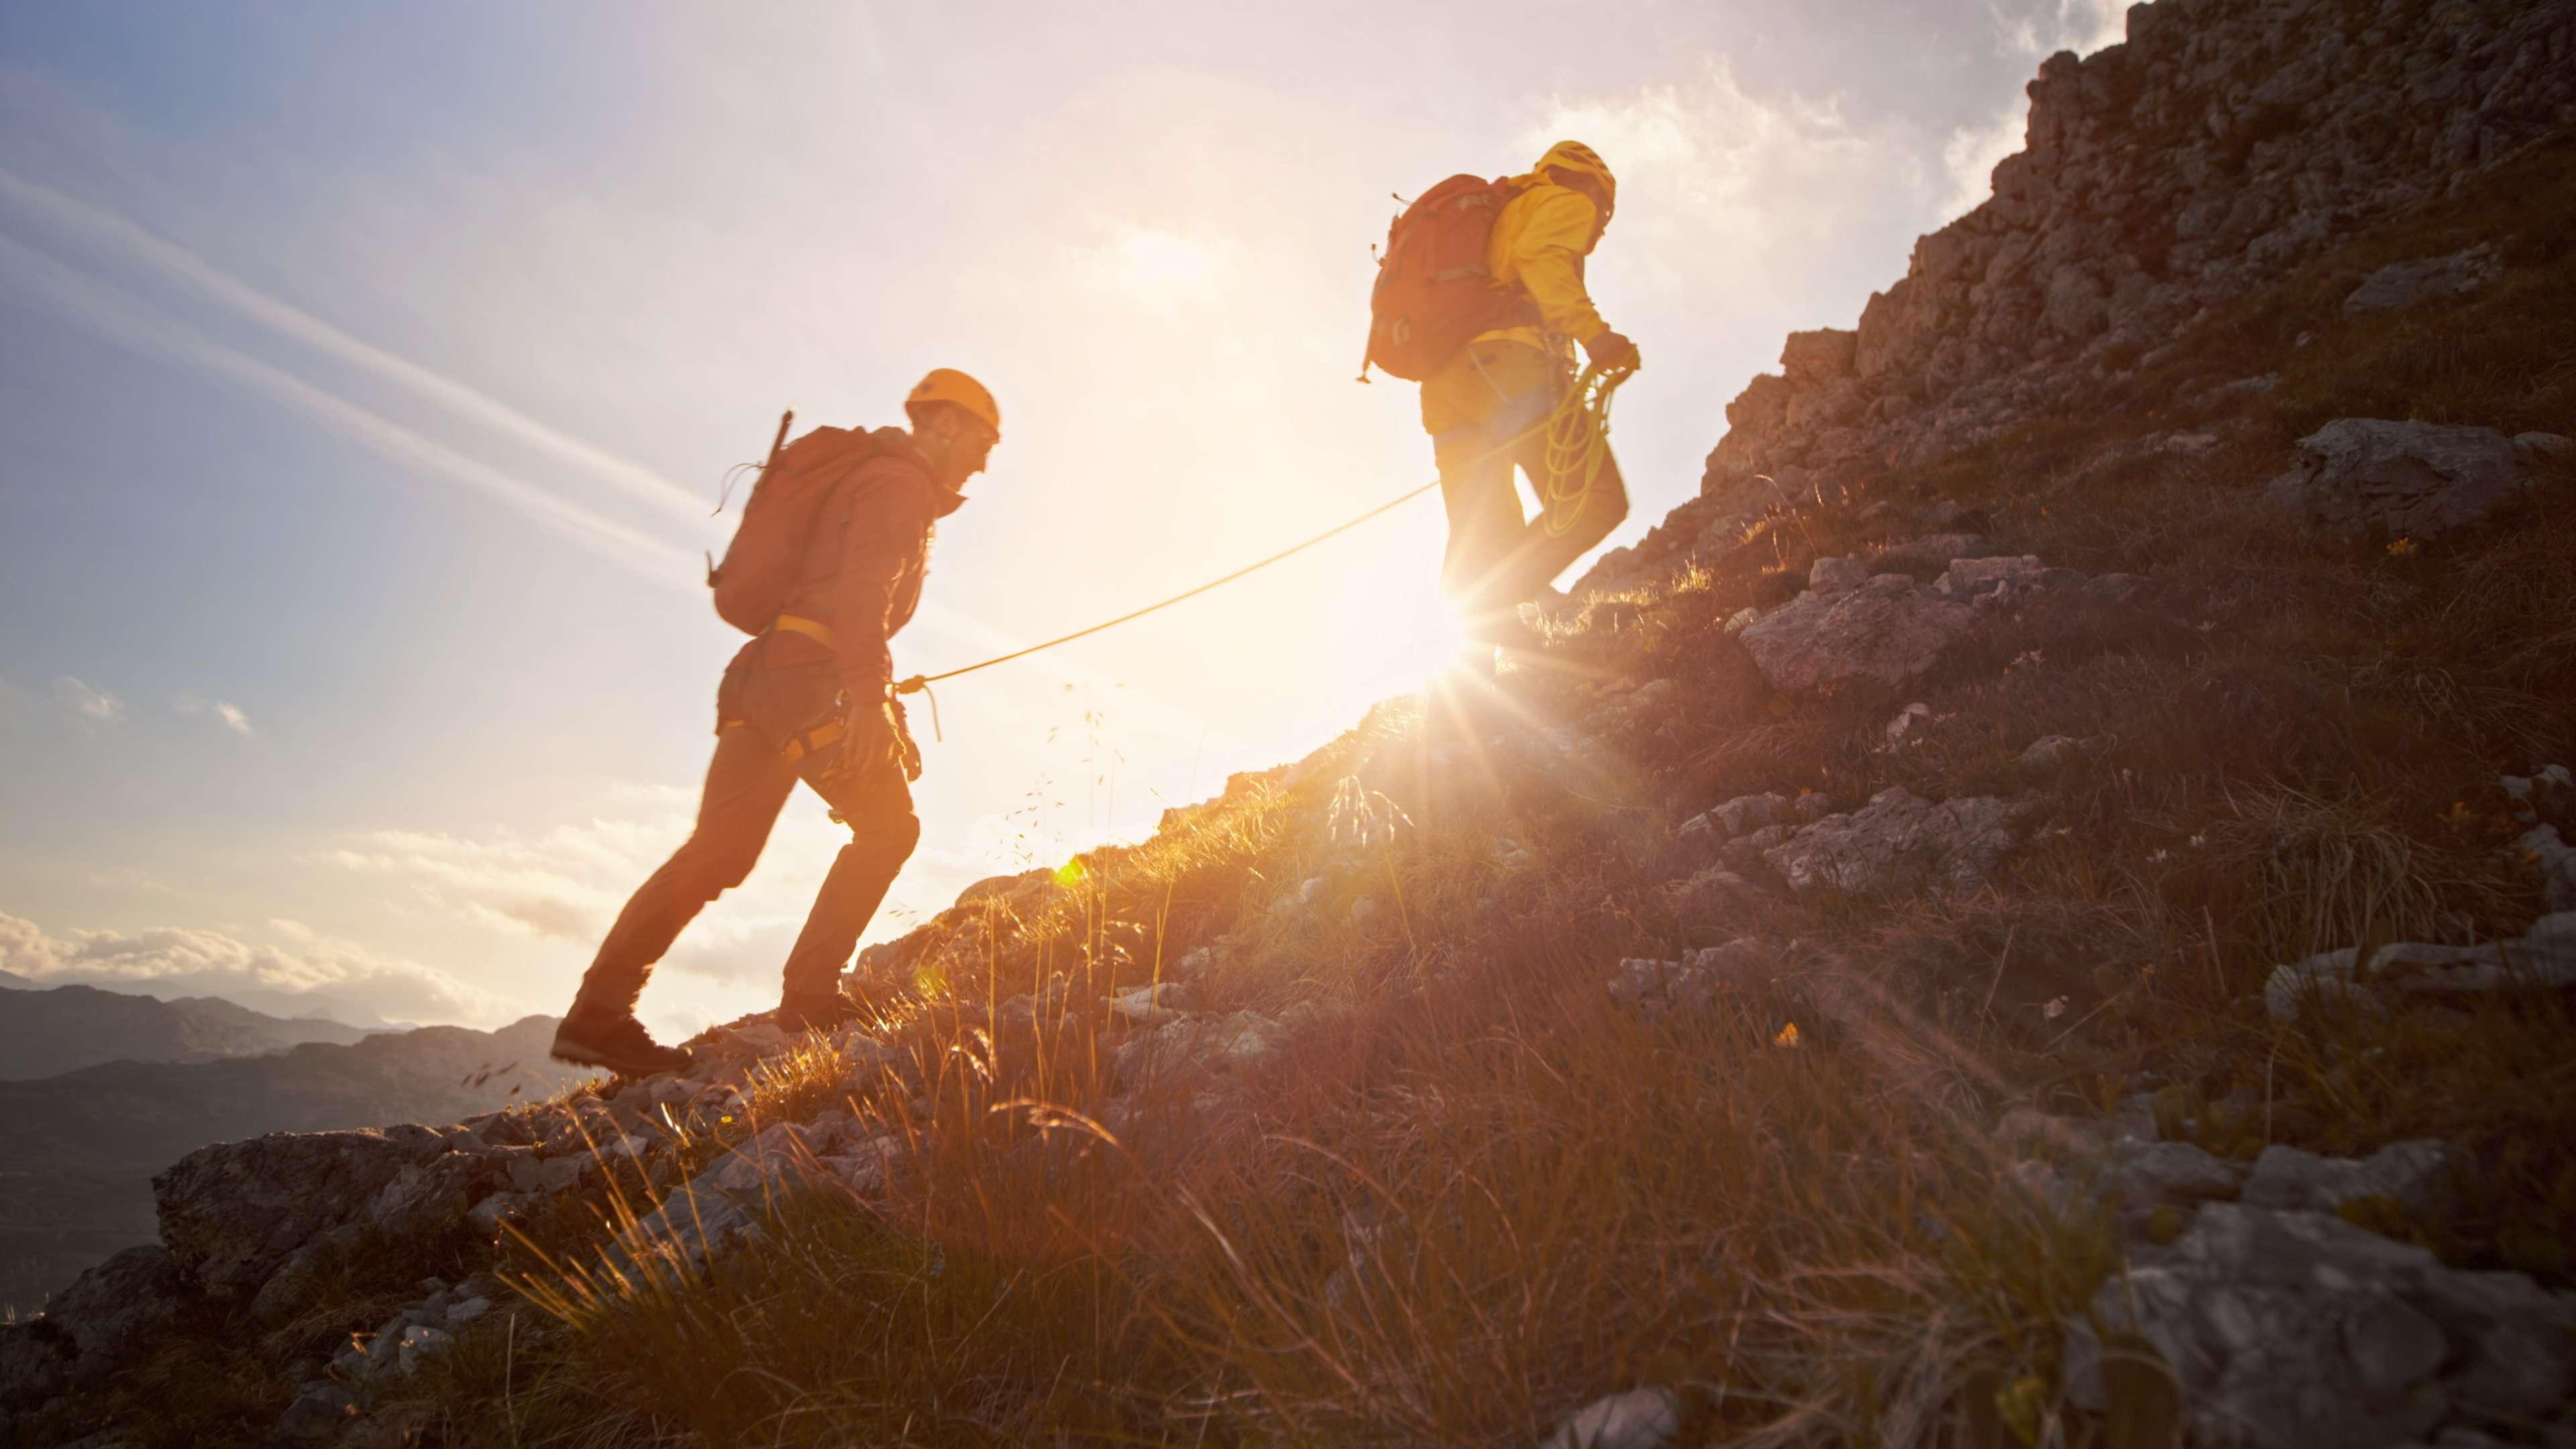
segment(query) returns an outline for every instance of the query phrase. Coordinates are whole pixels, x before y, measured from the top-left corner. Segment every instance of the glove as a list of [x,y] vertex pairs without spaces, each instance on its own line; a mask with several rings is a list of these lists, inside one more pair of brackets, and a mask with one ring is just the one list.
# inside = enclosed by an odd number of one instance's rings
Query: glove
[[1615,330],[1604,330],[1584,345],[1590,360],[1594,365],[1605,368],[1636,365],[1638,356],[1637,349],[1633,342]]

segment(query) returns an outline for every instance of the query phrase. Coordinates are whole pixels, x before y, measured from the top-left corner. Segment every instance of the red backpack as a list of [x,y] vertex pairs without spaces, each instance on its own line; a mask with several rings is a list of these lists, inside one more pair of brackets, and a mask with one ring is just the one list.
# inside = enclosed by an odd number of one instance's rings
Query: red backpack
[[1482,333],[1535,320],[1535,307],[1526,297],[1495,287],[1487,262],[1488,243],[1500,210],[1517,192],[1510,182],[1462,174],[1448,178],[1422,194],[1392,222],[1371,297],[1371,327],[1361,377],[1372,363],[1398,379],[1422,381]]
[[708,580],[719,616],[746,633],[759,636],[772,626],[799,581],[800,567],[821,507],[841,483],[869,460],[892,454],[919,457],[915,446],[903,429],[849,430],[826,426],[816,429],[781,447],[792,413],[784,416],[769,459],[757,478],[723,562],[709,567]]

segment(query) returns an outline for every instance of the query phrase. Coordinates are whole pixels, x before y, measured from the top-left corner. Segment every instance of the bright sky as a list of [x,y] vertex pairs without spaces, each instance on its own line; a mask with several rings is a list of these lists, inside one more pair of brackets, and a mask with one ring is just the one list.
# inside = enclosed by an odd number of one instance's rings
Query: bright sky
[[[1394,202],[1451,172],[1515,173],[1564,136],[1593,144],[1622,178],[1619,213],[1589,270],[1597,301],[1647,362],[1620,400],[1616,441],[1637,501],[1623,543],[1692,494],[1728,400],[1796,328],[1852,324],[1869,292],[1900,275],[1913,239],[1983,196],[1987,167],[2020,142],[2024,84],[2046,52],[2116,40],[2120,13],[2093,0],[1275,7],[471,4],[401,7],[290,0],[253,7],[153,4],[0,8],[0,970],[170,994],[219,993],[264,1009],[488,1024],[564,1006],[607,918],[686,830],[733,634],[707,605],[698,553],[722,547],[733,519],[707,517],[726,467],[760,455],[783,406],[806,424],[895,424],[903,390],[930,365],[968,368],[1000,395],[1006,440],[940,535],[923,613],[895,647],[899,670],[936,671],[1126,610],[1276,550],[1430,477],[1409,384],[1354,385],[1371,263]],[[972,880],[1149,831],[1162,807],[1211,795],[1228,772],[1295,758],[1417,681],[1436,622],[1440,509],[1427,499],[1290,565],[1110,635],[945,687],[919,803],[926,838],[870,939],[894,935]],[[667,1031],[775,1003],[776,970],[841,832],[800,794],[751,882],[699,920],[647,992],[646,1020]]]

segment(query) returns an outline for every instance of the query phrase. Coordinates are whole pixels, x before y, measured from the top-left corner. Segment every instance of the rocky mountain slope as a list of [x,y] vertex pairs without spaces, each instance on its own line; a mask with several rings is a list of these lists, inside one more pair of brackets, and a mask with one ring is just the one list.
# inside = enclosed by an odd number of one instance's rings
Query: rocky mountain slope
[[[2356,230],[2452,188],[2568,123],[2567,68],[2576,61],[2576,19],[2565,5],[2425,4],[2410,0],[2294,0],[2260,5],[2164,0],[2131,8],[2127,39],[2086,57],[2052,56],[2033,83],[2025,149],[1996,165],[1991,199],[1917,243],[1905,277],[1868,300],[1855,327],[1792,334],[1777,373],[1757,377],[1726,408],[1727,431],[1709,457],[1700,499],[1678,510],[1638,546],[1607,554],[1583,582],[1601,590],[1647,582],[1738,529],[1744,515],[1845,480],[1939,458],[2072,408],[2097,390],[2153,375],[2183,358],[2177,337],[2224,305],[2349,242]],[[2400,293],[2356,305],[2384,310]]]
[[273,1052],[310,1041],[347,1045],[365,1038],[366,1029],[323,1018],[282,1019],[210,997],[164,1000],[79,986],[36,988],[33,984],[8,998],[0,1020],[0,1081],[50,1076],[108,1062],[186,1062]]
[[2576,443],[2576,13],[2561,5],[2168,2],[2132,10],[2129,45],[2042,69],[2028,153],[1998,168],[1998,200],[1932,237],[1855,333],[1801,334],[1733,408],[1702,496],[1596,570],[1516,671],[1385,705],[1330,747],[1169,815],[1152,840],[972,887],[949,912],[858,962],[865,1025],[797,1040],[756,1018],[705,1033],[695,1071],[430,1126],[268,1137],[193,1151],[154,1179],[161,1243],[119,1254],[0,1340],[0,1382],[23,1436],[136,1443],[1015,1443],[2553,1445],[2576,1433],[2576,778]]
[[155,1237],[150,1176],[184,1154],[207,1144],[278,1131],[309,1131],[420,1120],[449,1120],[519,1099],[548,1097],[579,1075],[545,1058],[554,1020],[534,1016],[493,1033],[450,1027],[359,1035],[356,1043],[307,1043],[265,1055],[193,1063],[118,1061],[33,1081],[0,1081],[0,1266],[0,1300],[31,1307],[116,1250]]

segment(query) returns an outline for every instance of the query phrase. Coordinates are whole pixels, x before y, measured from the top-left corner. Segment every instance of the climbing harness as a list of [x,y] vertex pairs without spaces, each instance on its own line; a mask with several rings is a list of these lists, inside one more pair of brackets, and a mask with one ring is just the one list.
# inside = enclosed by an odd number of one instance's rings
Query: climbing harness
[[1597,363],[1588,365],[1546,419],[1545,477],[1539,480],[1544,523],[1548,536],[1561,537],[1572,530],[1589,502],[1591,492],[1609,463],[1608,428],[1613,394],[1636,371],[1633,359],[1607,367]]
[[[1548,439],[1547,478],[1542,480],[1551,535],[1561,535],[1571,524],[1608,461],[1608,410],[1614,392],[1636,370],[1632,361],[1615,367],[1588,366],[1547,416],[1457,466],[1473,466],[1502,455],[1544,431]],[[1049,640],[951,670],[905,678],[893,686],[897,694],[926,693],[930,685],[1056,648],[1173,606],[1303,553],[1441,486],[1435,478],[1293,546],[1196,587],[1097,624]],[[1555,522],[1559,504],[1570,504],[1562,527]],[[932,700],[935,737],[938,727],[936,699]]]

